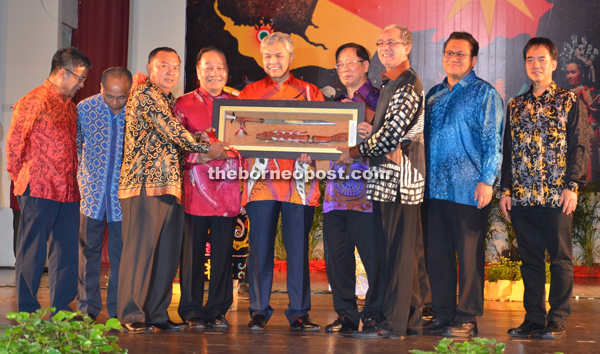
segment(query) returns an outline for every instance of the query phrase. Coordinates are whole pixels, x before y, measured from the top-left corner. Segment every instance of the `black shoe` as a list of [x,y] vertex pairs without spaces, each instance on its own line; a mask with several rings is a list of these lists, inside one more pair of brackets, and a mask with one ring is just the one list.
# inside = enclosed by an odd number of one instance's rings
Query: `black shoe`
[[206,327],[206,325],[204,319],[200,317],[192,317],[194,318],[187,319],[186,322],[189,326],[190,328],[205,329]]
[[142,322],[136,322],[132,323],[128,323],[122,326],[124,327],[123,332],[128,333],[138,334],[145,333],[149,333],[153,332],[153,326]]
[[407,336],[420,336],[421,334],[422,333],[418,330],[420,329],[412,328],[407,328],[406,335]]
[[447,327],[440,319],[434,317],[430,320],[424,323],[423,326],[423,334],[426,335],[441,335],[442,333]]
[[549,321],[542,331],[536,333],[531,335],[532,338],[555,339],[563,339],[566,335],[566,329],[564,325],[560,324],[555,321]]
[[526,320],[518,327],[509,329],[507,333],[514,337],[528,337],[542,331],[544,329],[544,325],[539,324]]
[[333,323],[329,324],[325,327],[325,331],[328,332],[349,332],[347,333],[353,332],[358,330],[358,326],[351,322],[350,320],[343,316],[338,316]]
[[209,319],[206,324],[211,327],[216,328],[229,328],[229,324],[224,315],[219,315]]
[[189,328],[189,325],[186,323],[175,323],[170,320],[166,320],[168,321],[157,323],[153,323],[152,326],[153,326],[164,331],[177,331]]
[[320,325],[312,321],[312,320],[308,315],[304,315],[294,321],[291,325],[291,329],[294,330],[313,331],[317,331],[320,329]]
[[355,338],[403,338],[403,337],[387,330],[380,328],[376,325],[374,327],[370,327],[365,329],[363,322],[363,329],[359,332],[354,332],[350,335]]
[[449,326],[442,332],[442,336],[453,337],[457,337],[474,336],[478,334],[477,323],[475,322],[470,322],[468,323],[454,323]]
[[248,324],[248,329],[254,331],[258,331],[265,330],[266,328],[266,323],[267,321],[265,316],[259,314],[254,316],[253,316],[251,320]]
[[[76,321],[83,322],[84,320],[84,315],[87,315],[85,314],[81,314],[83,315],[78,315],[74,317],[73,317],[71,321]],[[94,322],[96,322],[97,316],[92,314],[87,314],[90,319]]]
[[377,322],[372,318],[365,318],[364,322],[363,320],[362,332],[378,332],[376,331],[380,329],[377,326]]

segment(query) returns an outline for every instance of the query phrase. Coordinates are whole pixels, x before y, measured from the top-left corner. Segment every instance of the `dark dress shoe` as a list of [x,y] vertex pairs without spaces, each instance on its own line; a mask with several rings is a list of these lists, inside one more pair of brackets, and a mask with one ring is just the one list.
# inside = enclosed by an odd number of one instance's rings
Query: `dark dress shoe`
[[304,315],[294,321],[291,325],[291,329],[294,330],[313,331],[317,331],[320,329],[320,325],[319,325],[313,321],[312,320],[308,315]]
[[123,331],[126,333],[140,334],[141,333],[149,333],[153,332],[153,326],[142,322],[136,322],[132,323],[128,323],[122,326],[124,327]]
[[[78,315],[72,318],[72,321],[77,321],[82,322],[85,320],[84,315],[87,315],[85,314],[81,314],[83,315]],[[92,314],[87,314],[90,319],[94,322],[96,322],[97,316]]]
[[454,323],[449,326],[442,332],[442,336],[453,337],[457,337],[474,336],[478,334],[477,323],[475,322],[470,322],[468,323]]
[[206,327],[206,325],[204,319],[200,317],[192,317],[194,318],[187,319],[186,322],[190,327],[190,328],[205,329]]
[[224,315],[219,315],[209,319],[206,324],[211,327],[216,328],[229,328],[229,324]]
[[430,320],[424,323],[423,326],[423,334],[426,335],[441,335],[442,333],[447,327],[440,319],[434,317]]
[[351,322],[350,320],[343,316],[338,316],[333,323],[329,324],[325,327],[325,331],[328,332],[349,332],[347,333],[353,332],[358,330],[358,326]]
[[542,331],[545,326],[540,324],[535,323],[528,320],[526,320],[518,327],[509,329],[507,333],[514,337],[528,337],[532,335]]
[[566,329],[564,325],[560,324],[555,321],[549,321],[547,325],[540,331],[531,335],[532,338],[555,339],[563,339],[566,335]]
[[154,323],[152,324],[154,327],[164,331],[176,331],[186,329],[190,326],[186,323],[175,323],[170,320],[166,320],[168,321],[158,323]]
[[399,338],[403,338],[403,337],[390,331],[381,328],[377,326],[365,329],[363,324],[363,329],[359,332],[354,332],[350,335],[355,338],[392,338],[394,339]]
[[266,317],[262,315],[258,314],[258,315],[253,316],[251,320],[248,324],[248,329],[254,331],[258,331],[265,330],[267,321]]

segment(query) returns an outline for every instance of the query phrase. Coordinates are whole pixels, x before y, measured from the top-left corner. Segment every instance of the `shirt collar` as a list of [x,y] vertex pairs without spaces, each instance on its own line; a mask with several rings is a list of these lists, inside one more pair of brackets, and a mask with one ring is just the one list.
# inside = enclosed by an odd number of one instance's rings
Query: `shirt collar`
[[199,93],[200,93],[205,96],[212,100],[212,99],[217,98],[226,98],[226,92],[222,90],[218,95],[214,96],[212,94],[202,87],[199,87],[198,89]]
[[400,64],[392,69],[388,71],[389,70],[385,70],[381,75],[382,79],[386,79],[396,80],[403,72],[409,68],[410,68],[410,65],[409,60],[406,60]]
[[[294,86],[294,81],[295,83],[296,79],[292,73],[290,71],[290,78],[289,76],[288,80],[284,81],[281,86],[287,83],[288,84]],[[270,76],[268,76],[266,77],[267,83],[266,81],[267,85],[271,85],[275,86],[279,85],[273,80],[272,80]]]
[[44,87],[48,90],[51,95],[59,97],[64,101],[66,102],[71,99],[72,101],[72,98],[61,93],[55,85],[48,79],[46,79],[43,84]]
[[[372,83],[367,79],[365,83],[358,88],[354,94],[354,97],[357,97],[356,92],[364,99],[368,96],[373,87]],[[341,96],[341,99],[348,98],[347,92],[343,92]]]
[[[546,96],[552,96],[550,97],[556,96],[556,92],[558,88],[558,87],[554,81],[552,81],[550,85],[539,97]],[[533,94],[533,85],[531,85],[529,89],[526,94],[526,95],[530,96],[535,97]]]
[[[459,85],[464,88],[475,81],[477,77],[474,71],[471,71],[469,74],[462,79],[455,85],[454,84],[453,88]],[[443,81],[443,85],[447,88],[449,88],[448,80],[447,76]]]

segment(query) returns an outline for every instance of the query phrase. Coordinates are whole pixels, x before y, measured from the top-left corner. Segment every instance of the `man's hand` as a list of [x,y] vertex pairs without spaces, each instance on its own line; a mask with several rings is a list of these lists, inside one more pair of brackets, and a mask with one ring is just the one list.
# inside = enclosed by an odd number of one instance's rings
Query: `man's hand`
[[349,152],[349,148],[342,148],[338,147],[337,150],[342,152],[341,156],[339,158],[336,162],[338,164],[350,165],[351,164],[354,162],[354,159],[350,157]]
[[563,206],[562,211],[567,215],[575,211],[577,204],[577,193],[574,192],[568,189],[563,189],[559,202],[560,203],[558,204]]
[[479,182],[475,189],[474,196],[474,200],[478,201],[477,209],[481,209],[488,205],[492,198],[493,192],[493,188],[492,186],[482,182]]
[[508,211],[512,210],[511,209],[512,198],[509,196],[502,196],[500,200],[499,204],[503,213],[508,220],[510,220],[510,216]]
[[311,164],[312,162],[312,158],[305,153],[304,152],[297,160],[297,162],[301,164]]
[[211,160],[206,153],[200,153],[196,154],[198,155],[196,162],[199,164],[205,164],[211,161]]
[[219,141],[215,141],[210,144],[209,150],[206,154],[209,159],[209,161],[212,160],[218,159],[223,160],[227,159],[227,155],[224,149],[228,144],[224,142]]
[[362,122],[357,125],[357,129],[358,133],[361,138],[365,139],[371,135],[373,127],[372,126],[372,125],[366,122]]

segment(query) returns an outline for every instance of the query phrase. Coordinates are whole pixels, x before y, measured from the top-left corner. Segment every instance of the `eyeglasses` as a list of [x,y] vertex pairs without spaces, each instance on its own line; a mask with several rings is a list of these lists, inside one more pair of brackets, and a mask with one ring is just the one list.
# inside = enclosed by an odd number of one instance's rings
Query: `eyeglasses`
[[447,59],[451,59],[456,56],[457,60],[459,60],[460,61],[465,59],[465,57],[469,57],[472,55],[460,52],[445,51],[444,54],[444,58]]
[[404,44],[395,40],[388,40],[386,41],[380,40],[375,43],[377,47],[379,47],[387,44],[389,47],[394,46],[400,44]]
[[76,74],[70,70],[66,68],[63,68],[63,69],[76,77],[79,81],[79,83],[81,83],[85,81],[86,79],[86,77],[82,77]]
[[348,61],[344,63],[339,63],[334,65],[336,70],[342,70],[344,67],[345,66],[349,69],[351,70],[352,69],[356,66],[356,64],[360,62],[361,63],[367,60],[355,60],[353,61]]

